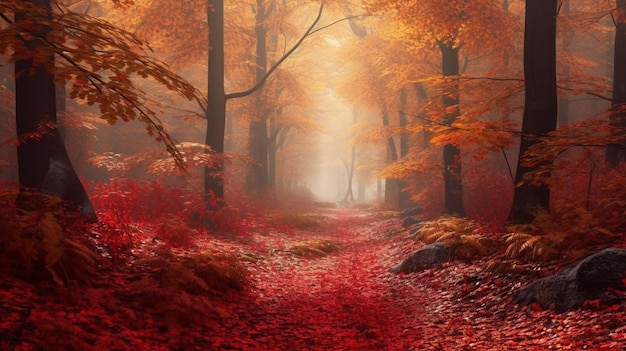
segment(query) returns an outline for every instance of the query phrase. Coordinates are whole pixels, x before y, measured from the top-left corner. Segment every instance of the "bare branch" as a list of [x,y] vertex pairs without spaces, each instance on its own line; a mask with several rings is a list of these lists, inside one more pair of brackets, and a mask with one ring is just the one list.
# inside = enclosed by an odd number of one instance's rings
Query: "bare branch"
[[324,5],[323,2],[320,6],[317,16],[311,25],[307,30],[288,52],[286,52],[265,74],[262,79],[249,89],[241,92],[230,93],[225,96],[226,100],[243,97],[250,95],[256,91],[262,86],[263,86],[271,74],[303,43],[305,39],[311,35],[313,30],[321,18],[323,10]]

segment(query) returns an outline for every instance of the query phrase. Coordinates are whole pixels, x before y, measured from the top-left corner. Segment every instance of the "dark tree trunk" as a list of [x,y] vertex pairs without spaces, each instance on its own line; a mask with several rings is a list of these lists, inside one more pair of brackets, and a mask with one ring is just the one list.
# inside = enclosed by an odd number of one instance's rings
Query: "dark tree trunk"
[[[207,7],[207,17],[210,28],[209,33],[209,39],[210,49],[208,55],[209,66],[208,73],[208,106],[206,110],[206,138],[205,143],[211,148],[213,152],[221,154],[224,150],[225,117],[226,113],[226,99],[224,87],[224,23],[223,0],[212,0],[212,7]],[[222,199],[224,198],[224,185],[223,164],[219,163],[210,168],[205,168],[205,199],[207,206],[211,206],[211,196]]]
[[[273,114],[268,115],[268,119],[269,135],[267,142],[268,160],[267,170],[268,176],[268,189],[276,189],[276,158],[280,145],[278,139],[279,134],[281,134],[281,129],[276,121],[279,116],[281,116],[283,108],[281,105],[273,109]],[[278,52],[278,33],[274,32],[270,38],[270,50],[274,52]],[[274,96],[277,100],[283,90],[279,83],[278,83],[274,92]],[[285,0],[283,2],[283,6],[286,6]]]
[[[263,86],[271,73],[295,51],[310,34],[321,18],[323,8],[322,4],[315,20],[306,32],[295,45],[280,58],[275,65],[264,73],[252,88],[240,92],[225,94],[224,87],[224,5],[223,0],[211,0],[211,6],[207,6],[207,18],[209,25],[209,45],[210,49],[208,55],[209,66],[208,79],[208,106],[205,111],[207,120],[206,144],[215,152],[219,154],[223,153],[226,115],[226,100],[244,97],[253,93]],[[218,198],[224,198],[223,172],[224,168],[223,164],[219,164],[205,170],[205,200],[210,199],[209,193]],[[263,145],[267,146],[267,126],[251,127],[257,135],[264,135]],[[267,150],[261,160],[265,165],[265,174],[259,176],[267,178]],[[259,132],[262,128],[265,132]]]
[[[525,104],[522,126],[522,136],[519,154],[521,160],[530,147],[538,142],[536,138],[544,136],[549,132],[555,130],[557,122],[556,54],[556,18],[557,0],[526,0],[524,48]],[[515,179],[516,184],[522,185],[515,187],[512,211],[509,218],[512,222],[521,223],[528,223],[533,220],[538,209],[549,211],[550,205],[550,190],[548,186],[535,186],[522,181],[527,173],[535,169],[524,165],[520,162],[517,168]]]
[[[47,130],[37,138],[29,138],[19,144],[17,151],[19,180],[21,191],[35,190],[51,196],[55,196],[79,206],[83,214],[91,220],[96,220],[95,212],[85,191],[69,159],[65,146],[56,126],[56,111],[54,75],[46,70],[43,64],[33,67],[33,59],[17,60],[15,66],[16,129],[18,137],[41,132],[43,127]],[[31,0],[27,2],[46,8],[47,14],[51,19],[51,8],[49,0]],[[48,28],[42,27],[31,34],[42,38],[48,32]],[[26,41],[25,46],[30,50],[37,50],[38,40]],[[15,17],[16,24],[25,19],[24,15],[18,13]],[[33,205],[24,203],[24,197],[19,197],[20,205]],[[53,56],[49,58],[50,62],[54,60]]]
[[[424,102],[428,97],[427,93],[422,83],[415,83],[414,86],[417,92],[417,98],[419,102]],[[422,133],[422,139],[423,137],[422,144],[424,149],[428,149],[430,146],[431,133],[424,129]],[[418,118],[424,120],[428,118],[428,117],[424,111],[420,111],[418,114]]]
[[[256,95],[256,118],[251,121],[249,127],[249,142],[250,154],[255,163],[250,164],[247,184],[250,191],[255,192],[262,192],[268,189],[268,139],[266,107],[259,90]],[[256,55],[256,81],[261,81],[267,73],[267,30],[264,21],[268,18],[263,0],[257,0],[255,33],[257,42]]]
[[[399,188],[397,179],[389,178],[385,178],[385,203],[393,208],[398,208],[399,200]],[[387,140],[387,156],[389,163],[394,162],[398,160],[398,154],[394,138],[391,135]],[[385,103],[383,101],[382,116],[382,121],[384,126],[388,126],[390,125],[388,113],[387,108]]]
[[[275,189],[277,176],[277,158],[278,152],[284,145],[287,139],[288,134],[290,130],[290,127],[282,127],[276,124],[276,118],[271,118],[268,120],[270,129],[270,135],[267,142],[268,146],[268,189]],[[275,109],[275,117],[281,116],[283,110],[282,106]]]
[[[444,195],[445,209],[447,214],[465,215],[462,194],[462,173],[460,155],[460,148],[451,144],[447,144],[443,146],[444,175]],[[442,69],[444,77],[452,77],[453,81],[451,85],[446,87],[443,96],[443,104],[446,111],[443,123],[449,126],[453,123],[460,114],[459,101],[459,88],[457,78],[455,78],[459,73],[459,49],[450,45],[441,43],[440,47],[442,55]]]
[[[626,0],[617,0],[617,8],[613,15],[616,28],[614,43],[614,52],[613,91],[610,118],[611,124],[617,128],[626,129],[626,63],[626,24]],[[613,167],[617,166],[621,162],[626,161],[626,140],[622,140],[615,145],[610,145],[606,150],[606,160],[609,165]]]
[[[405,89],[400,89],[400,109],[398,114],[399,120],[399,127],[402,129],[406,127],[408,123],[406,115],[406,100],[407,98]],[[399,195],[398,193],[399,208],[406,208],[411,206],[411,202],[410,195],[404,188],[406,187],[406,182],[402,181],[398,181]],[[400,134],[400,158],[406,157],[409,151],[408,133],[403,130]]]
[[[558,98],[558,125],[562,126],[569,124],[570,117],[569,112],[569,107],[570,103],[569,97],[562,95]],[[561,43],[561,52],[569,52],[571,48],[571,40],[569,36],[563,33],[560,41]],[[570,0],[563,0],[562,8],[561,10],[564,15],[570,14]],[[570,80],[570,70],[566,65],[563,69],[563,77],[566,82]],[[567,82],[565,88],[568,89]]]
[[[278,149],[277,138],[280,131],[276,125],[275,118],[270,118],[268,121],[270,128],[270,135],[267,142],[268,156],[267,154],[268,162],[268,188],[275,189],[276,183],[276,160]],[[277,117],[279,114],[279,108],[276,111]]]

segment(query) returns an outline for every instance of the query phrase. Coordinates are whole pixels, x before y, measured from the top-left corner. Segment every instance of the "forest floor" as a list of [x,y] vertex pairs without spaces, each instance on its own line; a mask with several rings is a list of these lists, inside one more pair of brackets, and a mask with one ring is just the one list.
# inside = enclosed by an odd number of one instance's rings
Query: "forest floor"
[[[320,224],[307,230],[268,230],[249,235],[202,239],[190,250],[211,249],[238,253],[247,270],[248,286],[199,300],[188,294],[163,294],[176,308],[163,307],[168,301],[146,303],[146,298],[131,292],[145,275],[136,267],[106,268],[99,273],[96,283],[89,287],[59,287],[54,284],[32,284],[10,278],[0,281],[0,350],[9,350],[382,350],[621,350],[626,349],[626,310],[624,306],[588,308],[563,314],[515,305],[513,301],[517,290],[528,282],[529,277],[497,275],[484,270],[484,262],[466,263],[455,261],[418,273],[394,275],[387,270],[400,262],[421,245],[412,241],[400,227],[400,219],[356,209],[320,209],[316,215]],[[295,255],[294,245],[312,240],[323,241],[337,249],[325,255],[314,250],[310,255]],[[152,250],[153,240],[144,240],[144,250]],[[186,255],[185,249],[176,253]]]

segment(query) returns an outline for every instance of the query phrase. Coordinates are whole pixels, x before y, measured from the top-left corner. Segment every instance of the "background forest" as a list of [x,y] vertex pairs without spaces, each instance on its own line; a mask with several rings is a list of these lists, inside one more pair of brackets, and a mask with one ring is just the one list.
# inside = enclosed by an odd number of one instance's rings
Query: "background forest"
[[[514,259],[522,262],[573,261],[606,246],[621,245],[626,225],[626,0],[474,0],[470,1],[364,0],[293,1],[279,0],[113,0],[0,0],[0,243],[2,271],[29,281],[50,281],[59,286],[87,284],[101,268],[132,265],[145,249],[164,262],[172,262],[172,250],[188,250],[208,238],[245,236],[260,232],[310,230],[319,218],[306,214],[313,208],[356,207],[371,210],[385,218],[390,213],[419,208],[424,218],[451,224],[457,232],[422,233],[423,242],[442,241],[476,249],[465,258],[490,256],[492,266]],[[194,271],[192,282],[209,266],[219,281],[190,284],[201,290],[225,290],[244,287],[240,261],[258,261],[254,254],[215,254],[182,258],[172,270]],[[338,248],[318,241],[290,251],[325,255]],[[145,247],[153,235],[164,247]],[[185,295],[187,306],[199,303]],[[141,267],[159,264],[142,260]]]

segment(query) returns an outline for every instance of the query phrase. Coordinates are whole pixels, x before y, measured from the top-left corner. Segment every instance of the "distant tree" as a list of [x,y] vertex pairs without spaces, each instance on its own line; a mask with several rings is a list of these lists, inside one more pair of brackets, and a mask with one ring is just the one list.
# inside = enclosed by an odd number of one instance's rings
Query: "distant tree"
[[[356,145],[353,144],[351,148],[350,158],[349,162],[344,163],[346,169],[347,177],[347,188],[346,193],[342,201],[351,203],[355,201],[353,187],[354,178],[356,166]],[[353,106],[352,111],[352,126],[356,125],[359,111],[357,106]]]
[[[505,53],[510,45],[511,28],[509,19],[501,7],[491,0],[471,1],[456,0],[452,1],[394,0],[384,2],[374,1],[368,2],[368,8],[373,11],[388,12],[391,17],[402,24],[407,34],[412,34],[413,38],[405,40],[418,51],[424,51],[436,47],[439,51],[441,61],[440,70],[443,77],[440,81],[440,96],[442,103],[439,115],[434,119],[448,127],[452,126],[461,114],[459,76],[461,72],[460,61],[460,51],[464,51],[466,56],[472,54],[481,55],[496,48]],[[443,172],[445,212],[453,214],[465,215],[463,203],[461,158],[461,151],[459,143],[450,142],[443,144]],[[420,77],[409,77],[414,81]],[[498,28],[502,30],[495,31],[490,28]]]
[[[558,116],[557,109],[556,62],[556,21],[558,0],[526,0],[526,6],[524,40],[524,63],[525,101],[522,128],[522,136],[519,154],[521,160],[529,149],[539,142],[539,138],[556,129]],[[515,179],[516,187],[514,191],[513,205],[509,218],[511,222],[526,223],[532,222],[538,210],[550,211],[550,190],[547,184],[534,184],[526,175],[542,165],[528,165],[521,161],[517,168]]]
[[[321,18],[323,7],[323,3],[320,7],[316,18],[296,43],[287,51],[269,69],[264,64],[263,75],[259,69],[255,84],[250,88],[244,91],[225,94],[224,87],[224,5],[222,0],[212,0],[212,7],[207,8],[207,16],[209,23],[209,38],[210,48],[208,56],[209,64],[209,73],[208,108],[206,108],[207,126],[206,144],[212,148],[215,152],[222,153],[224,142],[226,101],[230,99],[239,98],[251,95],[263,86],[269,77],[302,43],[311,33]],[[252,138],[258,138],[259,142],[264,143],[263,156],[259,154],[258,158],[265,161],[262,168],[264,175],[259,171],[254,187],[258,189],[267,185],[267,128],[266,121],[263,121],[264,128],[259,124],[251,124]],[[224,186],[221,178],[214,176],[223,174],[223,164],[218,163],[206,169],[205,180],[205,194],[212,194],[216,197],[223,198],[224,194]],[[260,138],[264,129],[265,134]]]
[[[626,129],[626,65],[623,63],[626,62],[626,0],[616,0],[616,9],[611,13],[615,27],[614,52],[613,62],[614,66],[613,81],[613,89],[611,102],[610,119],[611,125],[617,128]],[[626,161],[626,140],[622,139],[619,143],[615,143],[607,147],[606,152],[606,160],[609,165],[613,167],[617,166],[621,162]]]

